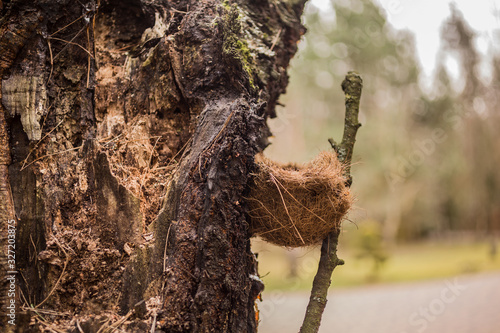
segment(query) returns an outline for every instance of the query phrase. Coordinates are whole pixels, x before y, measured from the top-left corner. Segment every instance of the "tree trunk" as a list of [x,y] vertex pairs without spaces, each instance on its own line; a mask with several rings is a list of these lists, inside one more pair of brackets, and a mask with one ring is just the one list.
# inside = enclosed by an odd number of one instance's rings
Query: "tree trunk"
[[[274,108],[288,81],[286,69],[304,30],[299,20],[305,1],[215,1],[93,0],[87,3],[62,0],[12,1],[0,2],[0,60],[2,105],[0,111],[0,193],[2,276],[17,269],[16,326],[8,324],[9,317],[2,316],[3,331],[39,331],[46,327],[92,332],[105,325],[129,331],[146,332],[154,325],[166,332],[255,332],[257,324],[254,303],[263,286],[258,276],[256,259],[250,248],[245,198],[254,164],[254,155],[265,147],[269,131],[264,119],[275,116]],[[16,268],[7,267],[8,221],[16,220]],[[9,285],[4,283],[1,297],[3,311],[10,300],[7,296]]]

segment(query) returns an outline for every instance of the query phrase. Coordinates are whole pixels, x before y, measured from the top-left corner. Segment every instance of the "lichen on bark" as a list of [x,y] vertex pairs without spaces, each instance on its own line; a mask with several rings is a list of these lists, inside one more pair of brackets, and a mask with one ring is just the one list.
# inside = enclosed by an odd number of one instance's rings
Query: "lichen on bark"
[[24,131],[30,140],[41,140],[41,123],[46,105],[47,97],[44,82],[45,77],[30,76],[32,77],[22,76],[12,76],[8,79],[2,81],[2,103],[4,107],[9,113],[10,118],[20,115]]

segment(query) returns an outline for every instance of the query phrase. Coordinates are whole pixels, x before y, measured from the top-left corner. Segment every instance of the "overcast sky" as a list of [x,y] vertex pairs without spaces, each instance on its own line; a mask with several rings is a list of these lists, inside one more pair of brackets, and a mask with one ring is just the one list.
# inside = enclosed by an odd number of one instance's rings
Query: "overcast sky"
[[[500,29],[500,21],[498,13],[495,17],[494,13],[500,11],[500,0],[384,0],[377,0],[387,12],[388,21],[397,29],[408,29],[415,33],[419,57],[425,74],[430,75],[434,69],[437,51],[439,47],[439,35],[440,27],[444,19],[448,17],[450,13],[450,3],[455,2],[457,6],[474,30],[478,31],[477,45],[480,51],[485,53],[492,44],[493,31]],[[331,9],[330,0],[311,0],[311,3],[323,10]],[[448,66],[453,67],[453,61],[451,58]],[[336,1],[353,1],[351,0],[333,0]]]

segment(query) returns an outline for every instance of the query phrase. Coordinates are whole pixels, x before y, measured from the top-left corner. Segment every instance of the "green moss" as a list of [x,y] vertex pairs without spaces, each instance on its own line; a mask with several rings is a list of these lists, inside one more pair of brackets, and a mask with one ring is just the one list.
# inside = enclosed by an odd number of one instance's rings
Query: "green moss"
[[256,89],[254,81],[254,60],[249,48],[248,43],[246,40],[239,38],[241,31],[241,15],[236,4],[229,6],[228,1],[224,1],[223,5],[226,10],[226,14],[223,23],[223,31],[224,37],[223,48],[223,52],[235,59],[240,61],[242,68],[247,74],[250,87],[254,90]]
[[249,79],[249,83],[252,89],[256,88],[254,83],[253,76],[253,58],[248,47],[248,43],[244,40],[239,39],[241,40],[237,40],[236,45],[236,49],[238,52],[238,57],[241,62],[243,69],[247,72]]

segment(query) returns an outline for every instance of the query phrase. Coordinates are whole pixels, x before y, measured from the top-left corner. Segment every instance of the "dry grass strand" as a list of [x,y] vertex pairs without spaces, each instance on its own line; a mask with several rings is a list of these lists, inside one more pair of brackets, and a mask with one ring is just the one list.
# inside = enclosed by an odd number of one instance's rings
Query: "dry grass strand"
[[257,162],[258,168],[248,199],[250,211],[250,227],[253,234],[261,236],[264,240],[277,245],[289,247],[294,247],[314,245],[322,241],[327,234],[338,227],[343,217],[349,209],[353,200],[349,189],[345,184],[343,173],[344,168],[334,152],[321,152],[314,160],[303,165],[289,164],[285,165],[275,162],[263,157]]

